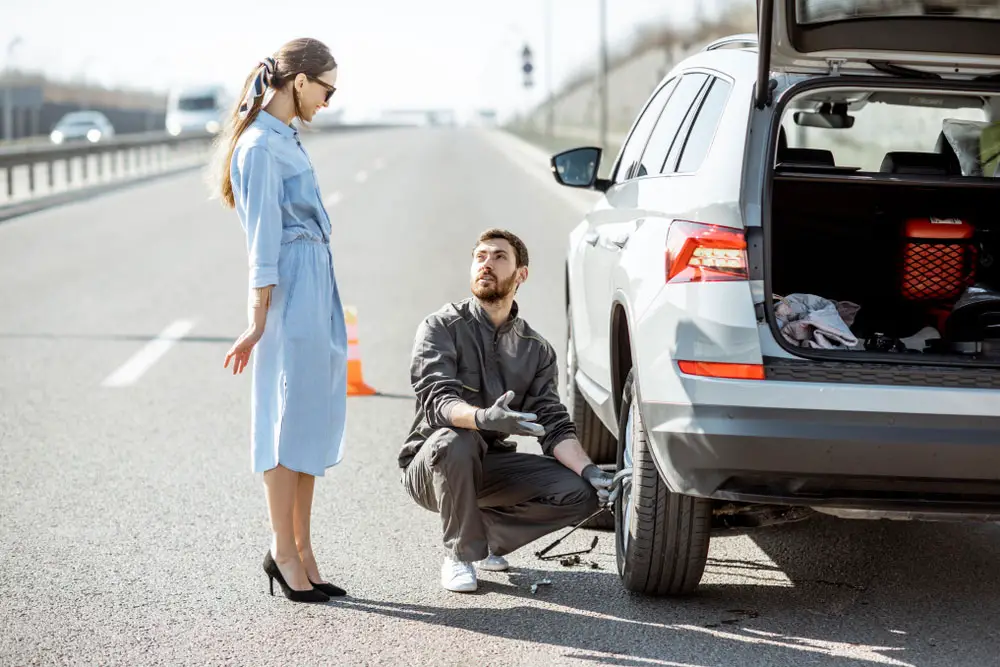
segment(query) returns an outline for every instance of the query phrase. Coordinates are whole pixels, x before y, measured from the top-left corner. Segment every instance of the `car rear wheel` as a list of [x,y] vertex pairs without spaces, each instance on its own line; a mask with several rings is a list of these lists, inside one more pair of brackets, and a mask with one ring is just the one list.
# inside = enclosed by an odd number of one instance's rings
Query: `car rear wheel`
[[[567,350],[566,357],[567,379],[567,409],[574,422],[578,438],[584,450],[595,464],[602,468],[613,472],[617,448],[617,442],[585,400],[576,382],[577,363],[575,345],[572,333],[572,309],[567,307]],[[588,528],[611,530],[614,526],[614,515],[609,512],[604,512],[583,525]]]
[[632,468],[631,483],[622,489],[614,507],[617,564],[620,577],[626,590],[652,595],[683,595],[692,593],[700,583],[707,559],[711,525],[711,502],[705,499],[672,493],[661,479],[653,461],[648,436],[636,400],[637,384],[634,374],[630,371],[624,386],[619,425],[618,469]]

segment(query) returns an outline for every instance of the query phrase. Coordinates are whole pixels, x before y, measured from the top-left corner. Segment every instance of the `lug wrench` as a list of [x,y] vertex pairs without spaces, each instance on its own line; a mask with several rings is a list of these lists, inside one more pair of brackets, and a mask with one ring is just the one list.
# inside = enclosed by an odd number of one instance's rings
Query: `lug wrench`
[[620,491],[626,485],[631,486],[632,468],[624,468],[615,475],[613,479],[608,500],[595,512],[575,525],[565,534],[540,551],[535,552],[536,557],[542,560],[552,560],[564,557],[589,553],[598,545],[598,536],[594,537],[589,548],[583,550],[552,555],[546,555],[571,534],[605,511],[612,511]]

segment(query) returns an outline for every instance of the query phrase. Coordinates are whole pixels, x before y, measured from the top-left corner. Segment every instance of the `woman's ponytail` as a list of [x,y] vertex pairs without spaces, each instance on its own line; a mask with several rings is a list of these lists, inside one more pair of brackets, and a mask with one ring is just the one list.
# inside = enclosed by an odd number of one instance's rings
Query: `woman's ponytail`
[[241,94],[241,98],[216,140],[214,167],[213,171],[217,176],[218,189],[224,206],[232,208],[236,205],[230,177],[232,157],[237,143],[242,134],[254,121],[263,105],[266,94],[269,89],[278,87],[277,63],[274,58],[268,57],[247,77]]

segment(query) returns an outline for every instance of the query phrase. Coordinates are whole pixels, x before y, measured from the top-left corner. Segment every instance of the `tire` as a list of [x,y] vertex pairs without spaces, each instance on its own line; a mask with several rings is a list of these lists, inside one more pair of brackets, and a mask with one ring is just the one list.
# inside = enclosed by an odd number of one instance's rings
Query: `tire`
[[[616,439],[607,429],[586,401],[575,381],[577,368],[575,346],[572,334],[572,312],[569,306],[567,312],[567,356],[566,354],[568,411],[574,423],[581,446],[595,464],[613,472],[618,447]],[[603,530],[612,530],[615,525],[614,515],[610,512],[604,512],[586,523],[582,527]]]
[[575,346],[572,333],[571,307],[567,307],[567,346],[566,363],[567,375],[566,379],[567,409],[575,425],[577,436],[584,450],[596,465],[615,465],[618,446],[615,436],[606,428],[597,415],[590,407],[576,383],[575,377],[577,369]]
[[633,592],[659,596],[683,596],[694,592],[703,575],[708,553],[712,516],[710,500],[672,493],[661,479],[653,460],[646,431],[635,399],[637,387],[634,371],[630,371],[624,386],[619,424],[618,469],[630,461],[633,472],[630,487],[623,488],[614,507],[616,552],[619,575],[625,588]]

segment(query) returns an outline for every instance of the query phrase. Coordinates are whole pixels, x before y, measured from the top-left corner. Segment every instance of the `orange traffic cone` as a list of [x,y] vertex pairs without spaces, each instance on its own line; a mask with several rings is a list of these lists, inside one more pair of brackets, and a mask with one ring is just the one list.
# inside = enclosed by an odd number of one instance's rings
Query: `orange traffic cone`
[[357,312],[353,306],[345,306],[345,321],[347,330],[348,346],[347,377],[347,392],[348,396],[373,395],[377,393],[375,389],[365,383],[362,374],[362,365],[357,332]]

